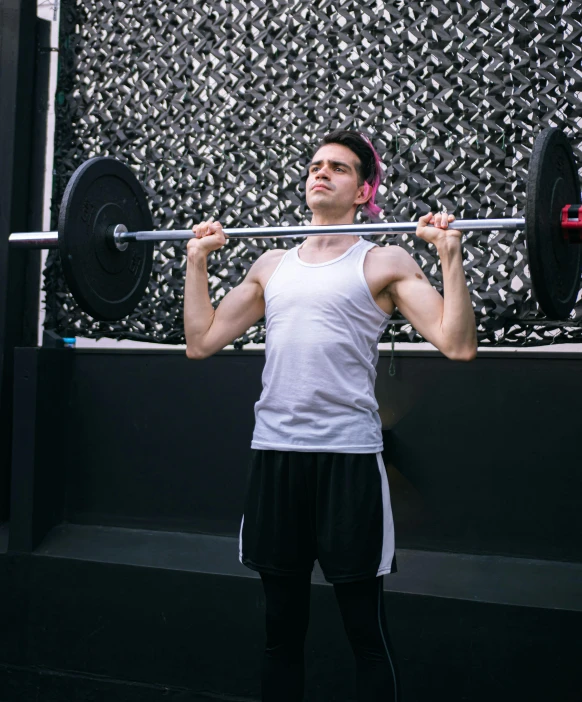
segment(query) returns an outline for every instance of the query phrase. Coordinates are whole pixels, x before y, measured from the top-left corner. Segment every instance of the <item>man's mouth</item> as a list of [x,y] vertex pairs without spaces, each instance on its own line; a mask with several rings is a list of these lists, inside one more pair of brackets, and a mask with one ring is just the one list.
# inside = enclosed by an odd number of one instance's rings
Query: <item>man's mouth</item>
[[324,189],[329,190],[329,188],[323,184],[319,183],[312,187],[312,190],[320,189]]

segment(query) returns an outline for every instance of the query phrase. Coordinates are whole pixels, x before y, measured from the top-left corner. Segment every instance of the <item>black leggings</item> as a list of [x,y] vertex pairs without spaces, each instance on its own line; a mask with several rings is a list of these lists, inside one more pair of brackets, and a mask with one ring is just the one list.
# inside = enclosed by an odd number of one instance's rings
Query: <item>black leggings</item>
[[[278,576],[261,573],[266,600],[266,630],[267,638],[262,670],[262,702],[302,702],[304,687],[304,643],[309,621],[311,573],[301,576]],[[401,702],[398,674],[387,630],[382,592],[383,576],[333,586],[345,628],[356,662],[357,702]]]

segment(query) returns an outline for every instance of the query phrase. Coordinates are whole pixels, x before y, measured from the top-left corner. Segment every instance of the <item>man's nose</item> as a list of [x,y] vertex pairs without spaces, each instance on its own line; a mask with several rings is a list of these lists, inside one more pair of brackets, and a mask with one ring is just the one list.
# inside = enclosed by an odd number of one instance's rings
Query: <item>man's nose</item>
[[325,178],[329,178],[329,170],[327,166],[326,165],[322,165],[318,170],[316,174],[315,175],[316,179]]

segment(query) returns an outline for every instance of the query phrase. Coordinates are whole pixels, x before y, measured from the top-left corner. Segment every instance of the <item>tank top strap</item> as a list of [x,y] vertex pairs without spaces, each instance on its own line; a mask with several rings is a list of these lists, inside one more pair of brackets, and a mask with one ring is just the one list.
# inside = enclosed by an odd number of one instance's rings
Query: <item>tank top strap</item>
[[362,268],[366,253],[372,248],[377,245],[362,238],[361,237],[357,243],[351,246],[341,258],[341,262],[348,265],[353,269],[355,259],[355,270]]
[[373,242],[370,242],[364,239],[360,239],[360,244],[357,248],[358,252],[358,258],[357,260],[358,264],[358,268],[363,268],[363,266],[366,254],[373,248],[377,246],[377,244]]

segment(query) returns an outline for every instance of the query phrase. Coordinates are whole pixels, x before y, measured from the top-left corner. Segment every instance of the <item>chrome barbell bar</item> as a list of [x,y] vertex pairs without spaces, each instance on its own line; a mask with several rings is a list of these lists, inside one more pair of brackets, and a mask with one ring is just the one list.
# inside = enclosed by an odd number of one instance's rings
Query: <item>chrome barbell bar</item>
[[[247,239],[268,238],[291,238],[322,235],[358,235],[379,236],[387,234],[415,234],[418,222],[413,222],[388,222],[342,225],[317,226],[313,225],[295,226],[225,228],[224,233],[229,238]],[[150,241],[155,242],[188,240],[194,237],[191,229],[128,232],[124,225],[115,225],[112,234],[112,240],[118,248],[123,249],[127,243],[134,241]],[[478,219],[456,220],[449,226],[460,231],[480,231],[519,230],[525,228],[525,218],[507,218],[489,219]],[[16,248],[32,248],[49,249],[58,247],[58,232],[28,232],[26,233],[12,233],[9,238],[10,245]]]

